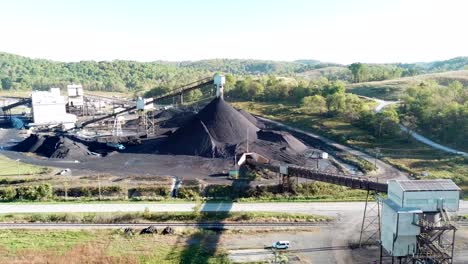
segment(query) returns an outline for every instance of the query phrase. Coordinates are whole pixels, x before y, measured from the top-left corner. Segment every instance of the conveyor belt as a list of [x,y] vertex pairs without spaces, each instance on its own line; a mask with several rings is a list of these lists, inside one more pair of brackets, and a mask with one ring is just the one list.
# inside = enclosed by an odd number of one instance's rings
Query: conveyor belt
[[[289,176],[300,177],[343,186],[349,187],[354,189],[371,190],[378,191],[376,192],[386,193],[388,187],[387,183],[378,182],[368,177],[356,176],[340,174],[334,174],[321,172],[314,169],[293,165],[288,165],[287,171]],[[262,168],[275,172],[280,173],[280,166],[276,165],[260,163],[250,159],[247,159],[246,163],[255,167]]]
[[7,111],[18,106],[22,105],[29,104],[31,103],[31,99],[29,98],[23,98],[25,99],[20,99],[19,101],[9,105],[2,107],[3,112]]
[[[186,85],[182,87],[163,95],[152,98],[153,100],[146,103],[147,104],[151,104],[159,100],[161,100],[174,97],[193,90],[201,88],[205,86],[210,85],[214,83],[213,78],[209,77]],[[120,111],[101,117],[81,123],[81,127],[84,127],[90,124],[102,121],[103,120],[114,117],[120,114],[126,113],[136,109],[136,106],[132,106],[124,109]]]

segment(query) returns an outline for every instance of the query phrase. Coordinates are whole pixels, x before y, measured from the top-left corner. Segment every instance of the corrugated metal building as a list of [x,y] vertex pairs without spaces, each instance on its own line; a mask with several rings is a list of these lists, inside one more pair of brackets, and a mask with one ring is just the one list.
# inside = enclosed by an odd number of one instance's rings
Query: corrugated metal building
[[416,181],[412,180],[392,180],[388,182],[388,199],[383,200],[382,217],[382,224],[381,237],[382,245],[391,256],[408,256],[417,254],[417,240],[422,231],[421,224],[421,220],[428,222],[434,226],[442,224],[439,220],[443,212],[456,212],[459,207],[459,202],[460,188],[451,180],[441,180],[422,180]]

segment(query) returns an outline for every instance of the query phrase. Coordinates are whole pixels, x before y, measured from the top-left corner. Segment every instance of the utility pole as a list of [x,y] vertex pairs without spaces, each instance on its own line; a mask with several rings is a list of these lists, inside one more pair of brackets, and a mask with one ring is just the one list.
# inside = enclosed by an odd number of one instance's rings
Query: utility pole
[[64,188],[65,200],[69,199],[68,198],[68,185],[66,181],[64,184]]
[[100,180],[100,176],[98,173],[97,177],[98,175],[98,186],[99,200],[101,200],[101,187]]
[[374,166],[374,170],[378,169],[377,168],[377,164],[376,166],[377,161],[380,151],[380,149],[379,148],[375,148],[375,155]]

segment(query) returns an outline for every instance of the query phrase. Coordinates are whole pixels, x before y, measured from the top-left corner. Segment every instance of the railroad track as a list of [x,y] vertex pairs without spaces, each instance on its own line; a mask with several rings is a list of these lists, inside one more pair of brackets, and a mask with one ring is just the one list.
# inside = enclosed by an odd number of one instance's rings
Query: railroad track
[[[164,227],[168,226],[175,227],[190,227],[206,229],[218,229],[242,227],[267,227],[271,228],[280,227],[330,227],[335,224],[342,225],[351,224],[353,223],[341,222],[291,222],[269,223],[258,223],[254,222],[248,223],[235,223],[231,222],[225,223],[199,222],[201,223],[193,222],[186,223],[176,222],[147,222],[143,223],[122,223],[100,224],[74,223],[0,223],[0,229],[62,229],[73,228],[102,229],[110,229],[132,227],[137,228],[141,227],[142,228],[147,227],[151,225],[157,227]],[[468,221],[460,221],[455,222],[457,227],[468,227]]]
[[188,223],[174,222],[148,222],[144,223],[126,223],[104,224],[94,224],[72,223],[0,223],[0,229],[39,229],[37,228],[54,229],[81,228],[98,229],[124,228],[129,227],[147,227],[151,225],[157,227],[164,227],[168,226],[175,227],[191,227],[207,229],[218,229],[240,227],[268,227],[272,228],[277,227],[324,227],[331,226],[332,222],[328,223],[324,222],[313,223],[315,222],[292,222],[270,223],[221,223],[199,222],[201,223],[193,222]]

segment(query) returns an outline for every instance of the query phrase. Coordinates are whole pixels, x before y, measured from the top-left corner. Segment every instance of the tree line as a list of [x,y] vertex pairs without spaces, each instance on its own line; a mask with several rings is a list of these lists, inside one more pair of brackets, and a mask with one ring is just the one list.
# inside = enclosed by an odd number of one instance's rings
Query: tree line
[[330,81],[325,78],[309,81],[290,78],[284,78],[271,75],[258,78],[254,78],[250,77],[239,79],[231,75],[226,75],[226,95],[228,99],[235,100],[247,100],[284,103],[282,102],[296,103],[300,102],[300,106],[304,109],[306,113],[316,113],[328,116],[336,116],[341,117],[361,128],[370,132],[377,137],[384,137],[391,136],[399,132],[398,125],[400,121],[399,113],[393,108],[386,109],[376,114],[368,103],[354,94],[346,93],[345,88],[345,83],[341,81]]
[[[71,83],[81,83],[87,90],[122,92],[132,92],[147,91],[155,88],[164,87],[169,89],[183,85],[214,74],[218,72],[230,73],[238,76],[274,74],[289,75],[314,67],[322,67],[319,62],[314,63],[308,62],[288,62],[274,61],[222,59],[180,62],[168,62],[164,61],[148,62],[124,61],[84,61],[67,63],[40,59],[32,59],[16,55],[0,52],[0,89],[7,90],[43,90],[53,87],[63,87]],[[330,65],[325,63],[323,67]]]
[[[332,66],[341,70],[339,71],[324,71],[319,77],[313,76],[314,80],[319,82],[322,77],[332,80],[337,80],[359,82],[384,80],[436,71],[447,70],[465,69],[468,64],[468,58],[462,57],[440,62],[409,64],[374,64],[354,63],[348,66],[332,63],[326,63],[314,60],[299,60],[290,62],[280,61],[224,59],[172,62],[163,61],[147,62],[123,61],[119,60],[111,61],[102,61],[58,62],[40,59],[32,59],[16,55],[0,52],[0,89],[7,90],[44,90],[53,86],[62,88],[71,83],[81,83],[87,90],[122,92],[145,92],[163,87],[169,89],[221,72],[244,78],[249,77],[267,77],[271,75],[281,76],[289,78],[296,78],[303,73],[313,70],[326,69]],[[285,85],[279,82],[269,84],[269,87]],[[279,89],[277,93],[271,96],[281,96],[280,92],[285,89]],[[253,93],[245,89],[245,93]]]
[[433,81],[426,81],[407,89],[400,110],[401,114],[405,116],[403,123],[411,129],[416,129],[428,134],[431,138],[435,138],[444,143],[449,143],[454,146],[466,149],[468,145],[468,87],[457,81],[453,81],[447,86],[441,86],[437,83]]

